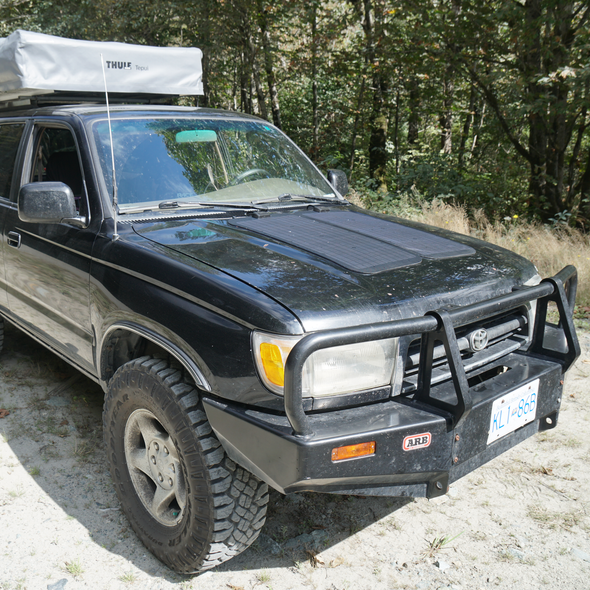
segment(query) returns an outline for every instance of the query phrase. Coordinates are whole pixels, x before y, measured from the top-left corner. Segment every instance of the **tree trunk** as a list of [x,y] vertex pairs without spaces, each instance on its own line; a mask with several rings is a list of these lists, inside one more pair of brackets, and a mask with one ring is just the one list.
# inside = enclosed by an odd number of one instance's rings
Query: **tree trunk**
[[238,81],[238,77],[239,52],[237,52],[233,60],[234,65],[233,70],[232,98],[232,105],[230,108],[230,110],[238,111],[238,88],[239,84]]
[[317,67],[318,54],[317,47],[317,2],[312,0],[311,13],[311,26],[312,44],[311,48],[312,74],[312,120],[313,124],[312,137],[312,148],[311,153],[313,161],[317,161],[319,150],[319,126],[318,103]]
[[245,113],[250,114],[252,113],[252,106],[250,101],[251,85],[251,78],[249,68],[249,61],[247,58],[244,47],[240,53],[240,98],[241,96],[240,110]]
[[464,159],[467,141],[470,133],[475,110],[476,91],[474,86],[472,83],[470,91],[470,98],[468,110],[463,127],[458,154],[458,163],[459,169],[464,169]]
[[349,180],[351,182],[355,157],[356,143],[361,114],[362,105],[366,83],[366,63],[361,72],[361,79],[353,127],[351,141],[351,150],[349,164]]
[[396,95],[396,99],[394,113],[394,134],[393,141],[394,145],[395,167],[395,173],[399,175],[399,168],[400,170],[399,162],[400,158],[399,141],[399,134],[400,112],[400,93],[398,88]]
[[211,102],[209,83],[211,41],[210,14],[210,0],[205,0],[202,4],[203,8],[202,15],[199,25],[199,29],[201,33],[199,46],[203,52],[202,63],[203,102],[204,107],[210,106]]
[[257,50],[250,30],[248,28],[248,37],[250,64],[255,86],[259,112],[261,117],[268,120],[268,115],[265,96],[260,79],[260,72],[257,60]]
[[[578,186],[574,186],[574,182],[578,160],[582,146],[583,137],[588,127],[586,119],[588,112],[588,103],[590,91],[590,78],[585,84],[583,105],[579,119],[580,123],[578,126],[576,141],[572,152],[570,158],[566,191],[568,196],[568,201],[571,202],[570,208],[573,217],[577,217],[578,212],[585,209],[583,206],[585,196],[581,193],[582,183]],[[590,149],[589,151],[589,159],[590,157]]]
[[452,154],[452,130],[453,116],[452,109],[454,101],[454,73],[452,67],[448,66],[446,70],[445,76],[443,80],[443,113],[440,119],[441,133],[441,151],[445,154]]
[[[590,200],[590,146],[588,149],[588,154],[586,163],[586,167],[585,171],[580,180],[579,185],[579,190],[581,201],[584,202],[584,201],[589,202]],[[590,207],[587,206],[587,209],[590,209]]]
[[[546,182],[546,168],[545,157],[547,149],[547,143],[546,130],[543,111],[547,106],[543,98],[546,89],[537,82],[538,75],[543,71],[542,62],[541,39],[542,15],[541,0],[527,0],[525,6],[526,34],[525,38],[526,52],[524,56],[524,66],[525,74],[528,79],[528,93],[530,97],[530,102],[534,105],[540,105],[530,112],[528,119],[529,125],[529,139],[528,146],[530,170],[529,191],[534,198],[536,203],[540,203],[543,199]],[[557,204],[553,203],[553,210]]]
[[387,193],[387,188],[386,169],[388,158],[386,147],[386,143],[388,130],[388,120],[384,97],[387,90],[387,84],[380,72],[376,72],[373,77],[373,85],[374,89],[373,100],[373,108],[370,121],[370,138],[369,147],[370,151],[369,160],[369,165],[370,175],[376,182],[376,188],[378,192]]
[[[567,115],[570,90],[569,83],[562,77],[558,76],[557,82],[551,85],[551,106],[549,112],[549,127],[552,131],[547,147],[546,159],[548,176],[552,179],[548,184],[551,191],[555,193],[554,199],[560,210],[571,210],[573,203],[572,195],[567,195],[565,154],[571,137],[571,131],[568,127]],[[556,7],[551,5],[552,19],[555,24],[552,36],[563,41],[556,46],[546,61],[546,68],[549,72],[560,71],[569,61],[569,40],[572,34],[572,23],[574,8],[573,2],[564,2]]]
[[475,119],[473,139],[470,150],[470,157],[473,157],[473,155],[477,146],[479,135],[483,126],[486,112],[486,104],[484,101],[480,111],[476,110],[475,113]]
[[[563,68],[568,62],[568,40],[572,34],[573,3],[565,2],[556,7],[549,8],[550,16],[544,13],[542,0],[527,0],[525,5],[527,30],[529,34],[525,68],[529,79],[528,90],[534,107],[529,116],[529,145],[531,176],[529,187],[538,207],[545,211],[545,217],[554,216],[567,208],[565,189],[565,153],[571,136],[569,132],[566,118],[569,89],[568,81],[559,77],[550,84],[538,82],[539,74],[547,75]],[[551,52],[547,51],[548,37],[559,40],[558,44],[552,42]],[[547,24],[547,20],[554,24],[551,30]],[[545,31],[545,48],[543,42],[543,31]]]
[[[441,129],[441,151],[445,154],[451,154],[453,146],[452,138],[453,113],[455,85],[455,71],[454,62],[456,57],[460,52],[460,48],[455,42],[452,36],[448,43],[449,53],[452,58],[447,65],[443,79],[443,93],[442,114],[440,119]],[[460,0],[451,0],[452,19],[454,27],[457,26],[458,18],[461,12],[461,4]]]
[[387,81],[381,70],[381,65],[377,56],[377,46],[375,26],[375,15],[372,0],[363,0],[363,27],[365,35],[366,53],[368,63],[373,72],[372,78],[373,98],[370,120],[369,161],[369,170],[370,176],[375,182],[376,191],[387,193],[386,169],[388,158],[386,144],[388,128],[388,120],[385,99],[387,88]]
[[414,77],[410,81],[410,87],[408,95],[408,105],[409,111],[407,141],[409,146],[413,146],[417,143],[419,135],[419,130],[421,118],[420,116],[421,98],[421,93],[418,79]]
[[258,0],[259,26],[261,32],[264,57],[264,61],[271,106],[273,121],[274,125],[280,129],[282,128],[281,121],[281,117],[276,84],[273,66],[273,58],[268,24],[267,11],[262,0]]

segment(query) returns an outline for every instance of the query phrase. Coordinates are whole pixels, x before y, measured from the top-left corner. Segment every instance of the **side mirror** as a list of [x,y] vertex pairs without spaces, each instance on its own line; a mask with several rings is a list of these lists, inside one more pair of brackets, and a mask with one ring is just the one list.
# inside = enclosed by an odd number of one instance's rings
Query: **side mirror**
[[86,219],[79,217],[76,209],[74,196],[70,187],[61,182],[38,182],[22,185],[18,195],[18,211],[19,219],[24,222],[49,224],[54,223],[69,223],[81,227],[86,226]]
[[348,191],[349,187],[347,178],[346,174],[342,170],[330,169],[328,172],[328,180],[331,185],[337,190],[340,195],[344,196]]

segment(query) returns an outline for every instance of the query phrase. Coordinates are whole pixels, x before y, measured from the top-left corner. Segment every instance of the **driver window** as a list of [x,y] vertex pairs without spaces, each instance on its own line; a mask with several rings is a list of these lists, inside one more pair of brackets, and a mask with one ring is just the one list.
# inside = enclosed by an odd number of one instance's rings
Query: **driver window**
[[35,153],[32,165],[30,182],[59,181],[67,185],[71,188],[75,198],[76,208],[79,212],[83,193],[83,178],[75,142],[70,130],[61,128],[42,128],[37,138]]

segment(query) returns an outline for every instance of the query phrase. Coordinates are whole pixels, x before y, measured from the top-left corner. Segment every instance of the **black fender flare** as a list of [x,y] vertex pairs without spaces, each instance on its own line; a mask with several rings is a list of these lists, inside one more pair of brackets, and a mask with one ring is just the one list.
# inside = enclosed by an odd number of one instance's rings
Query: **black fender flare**
[[[97,349],[97,367],[102,367],[104,344],[113,332],[120,329],[132,332],[152,342],[166,351],[173,357],[186,369],[198,388],[208,392],[212,391],[211,385],[204,372],[195,361],[180,347],[153,330],[139,324],[128,321],[120,321],[110,325],[108,329],[102,334],[101,344]],[[106,386],[101,372],[101,382]]]

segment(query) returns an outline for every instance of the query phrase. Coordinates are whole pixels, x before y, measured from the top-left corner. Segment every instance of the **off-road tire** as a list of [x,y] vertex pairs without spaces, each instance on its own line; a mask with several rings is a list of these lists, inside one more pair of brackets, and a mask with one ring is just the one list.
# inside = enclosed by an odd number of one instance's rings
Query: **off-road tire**
[[[244,551],[257,537],[265,521],[269,487],[255,476],[229,459],[207,420],[197,389],[183,379],[183,371],[166,360],[144,357],[122,365],[112,378],[105,400],[103,417],[104,433],[111,473],[121,505],[135,532],[150,551],[172,569],[180,573],[198,573],[216,566]],[[154,487],[154,499],[158,489],[155,479],[162,479],[153,448],[167,451],[176,457],[168,467],[171,478],[164,477],[172,486],[174,501],[162,509],[149,507],[149,490]],[[142,458],[142,445],[145,446],[146,457]],[[148,442],[154,435],[158,443]],[[150,424],[150,429],[142,429],[145,423]],[[144,475],[150,467],[152,475]],[[132,452],[140,457],[138,462]]]

